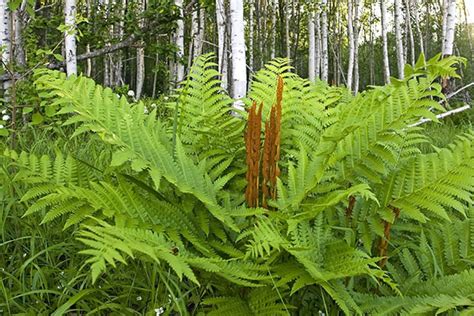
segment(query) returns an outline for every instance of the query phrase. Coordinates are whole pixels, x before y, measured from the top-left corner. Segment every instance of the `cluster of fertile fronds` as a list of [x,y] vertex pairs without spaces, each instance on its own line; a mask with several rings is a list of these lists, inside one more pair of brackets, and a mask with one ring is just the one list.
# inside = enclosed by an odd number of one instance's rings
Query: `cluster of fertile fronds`
[[257,207],[259,200],[259,188],[260,166],[260,156],[261,134],[262,110],[262,106],[261,104],[257,111],[257,105],[255,102],[249,110],[247,128],[245,136],[247,172],[246,174],[247,186],[245,194],[247,205],[250,207]]
[[262,174],[263,178],[262,185],[262,206],[267,209],[268,205],[268,199],[272,199],[275,200],[277,196],[277,179],[280,175],[280,170],[278,165],[280,158],[280,146],[281,126],[282,104],[282,98],[284,85],[282,77],[278,77],[276,104],[272,106],[269,118],[265,123],[265,135],[262,162]]
[[[456,57],[430,59],[412,68],[405,79],[353,96],[345,89],[307,81],[290,72],[286,61],[279,59],[273,61],[255,75],[248,101],[249,111],[245,145],[242,138],[244,121],[229,114],[230,98],[221,91],[211,57],[205,56],[198,60],[176,103],[178,111],[173,117],[157,119],[155,112],[145,113],[141,104],[132,105],[86,78],[66,78],[57,72],[43,71],[37,81],[37,88],[62,109],[60,113],[75,113],[67,117],[67,124],[77,124],[76,133],[97,134],[114,152],[106,174],[64,155],[39,158],[7,152],[19,170],[17,178],[31,188],[23,199],[29,206],[27,214],[44,212],[44,223],[68,214],[67,223],[84,244],[95,280],[111,265],[137,258],[157,263],[180,277],[211,288],[216,297],[206,297],[206,311],[234,314],[286,314],[300,294],[315,293],[313,305],[330,304],[348,314],[380,314],[392,310],[402,313],[430,312],[472,306],[474,282],[472,271],[473,242],[472,195],[474,188],[474,134],[461,135],[449,146],[422,153],[418,145],[428,142],[422,127],[409,127],[422,117],[435,118],[435,111],[444,111],[437,101],[444,98],[436,77],[455,72]],[[242,287],[259,287],[263,289],[232,289],[224,280]],[[454,290],[462,277],[467,283],[461,292]],[[263,147],[261,143],[262,118],[266,120]],[[244,149],[247,149],[247,173],[244,179]],[[89,174],[86,181],[76,181],[82,173]],[[269,205],[279,212],[257,207]],[[451,219],[453,225],[442,226]]]
[[269,116],[265,123],[264,143],[262,156],[260,154],[262,109],[263,102],[256,113],[256,103],[255,101],[249,111],[247,132],[245,138],[247,154],[247,180],[246,199],[248,206],[253,207],[258,206],[259,194],[260,160],[262,160],[262,207],[268,208],[268,200],[271,199],[275,200],[277,196],[277,179],[281,173],[278,165],[280,158],[280,141],[281,127],[282,97],[284,84],[282,77],[278,77],[277,92],[277,96],[276,103],[272,106]]

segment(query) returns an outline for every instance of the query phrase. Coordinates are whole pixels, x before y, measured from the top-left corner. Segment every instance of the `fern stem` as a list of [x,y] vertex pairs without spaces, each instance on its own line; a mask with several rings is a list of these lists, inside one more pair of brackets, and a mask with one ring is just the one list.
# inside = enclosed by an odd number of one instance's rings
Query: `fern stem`
[[399,208],[392,207],[392,211],[394,212],[395,216],[393,223],[391,223],[387,221],[383,221],[384,223],[384,237],[380,239],[379,248],[379,256],[383,258],[379,261],[379,267],[383,269],[388,259],[387,254],[388,247],[390,240],[391,227],[395,222],[395,221],[399,216],[400,212]]

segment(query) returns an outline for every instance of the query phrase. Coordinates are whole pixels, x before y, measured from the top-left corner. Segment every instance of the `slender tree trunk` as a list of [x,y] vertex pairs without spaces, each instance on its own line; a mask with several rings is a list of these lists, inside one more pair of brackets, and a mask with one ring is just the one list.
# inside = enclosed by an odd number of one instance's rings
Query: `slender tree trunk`
[[26,0],[23,0],[21,6],[14,11],[13,14],[14,35],[13,50],[14,54],[15,64],[22,67],[26,66],[26,60],[22,34],[23,26],[24,21],[23,16],[25,14]]
[[65,37],[66,71],[68,76],[77,74],[76,46],[76,40],[75,36],[76,32],[76,24],[75,20],[76,14],[76,0],[65,0],[65,5],[64,9],[65,17],[65,22],[66,28]]
[[321,78],[321,74],[322,54],[321,52],[322,48],[322,34],[321,30],[320,11],[320,6],[318,1],[318,5],[316,7],[315,20],[314,20],[316,32],[315,49],[315,74],[316,78]]
[[227,59],[228,53],[227,55],[226,34],[226,19],[227,17],[225,8],[225,4],[224,0],[216,0],[216,16],[217,22],[218,44],[218,69],[222,76],[221,82],[221,86],[224,90],[228,90],[228,74],[227,67],[228,69]]
[[244,26],[243,1],[239,0],[230,0],[231,37],[232,65],[232,96],[236,101],[233,106],[238,109],[243,109],[243,102],[239,100],[246,95],[247,87],[247,76],[245,47]]
[[348,30],[349,52],[348,64],[347,77],[347,87],[351,92],[352,90],[353,77],[354,63],[354,41],[353,14],[353,0],[348,0],[348,13],[347,17],[348,25]]
[[419,8],[417,0],[413,0],[414,9],[413,12],[414,19],[416,31],[418,36],[418,40],[421,54],[426,55],[425,53],[424,46],[424,42],[423,35],[421,30],[420,25],[418,10]]
[[287,57],[289,61],[291,57],[290,40],[290,29],[289,31],[290,25],[290,0],[284,0],[285,2],[285,9],[284,7],[285,15],[285,33],[286,53],[286,57]]
[[[103,58],[104,64],[103,81],[103,85],[109,87],[107,86],[111,86],[111,69],[112,63],[110,58],[111,54],[105,54]],[[109,0],[105,0],[103,1],[104,9],[104,19],[108,22],[106,23],[110,23],[110,4]],[[109,31],[108,33],[111,40],[113,35],[112,29],[113,28],[109,26]],[[106,42],[105,46],[109,46],[111,44]]]
[[192,65],[193,60],[198,56],[197,52],[198,48],[199,26],[199,22],[198,9],[196,8],[192,11],[191,24],[191,41],[189,42],[188,65],[188,71],[190,70],[189,69]]
[[410,41],[410,51],[411,65],[414,66],[415,64],[416,55],[414,38],[411,20],[412,20],[412,17],[411,0],[405,0],[406,10],[406,16],[405,20],[407,24],[409,41]]
[[250,71],[254,71],[254,20],[253,22],[254,16],[254,0],[249,0],[249,24],[248,22],[249,28],[249,46],[248,50],[249,54],[249,65]]
[[[116,60],[114,70],[114,76],[113,76],[115,81],[114,84],[115,86],[119,86],[124,84],[123,75],[123,52],[121,51],[116,51],[115,56]],[[125,22],[123,18],[122,19],[121,18],[117,27],[117,36],[120,42],[124,40],[124,32]],[[125,12],[126,6],[127,5],[126,0],[120,0],[119,4],[120,6],[120,14],[122,17],[125,16]]]
[[175,80],[177,84],[181,83],[184,79],[184,66],[182,60],[184,56],[184,33],[183,10],[183,0],[174,0],[175,5],[178,7],[180,17],[177,21],[177,27],[175,35],[175,44],[177,48],[175,67],[174,73],[175,75]]
[[[87,77],[91,77],[92,71],[92,61],[89,57],[86,61],[86,75]],[[86,2],[86,16],[89,20],[91,16],[91,2],[92,1],[88,0]],[[86,53],[90,53],[91,51],[90,49],[90,45],[89,42],[86,46]]]
[[402,79],[404,78],[404,63],[405,65],[404,56],[402,30],[402,19],[401,4],[401,0],[395,0],[394,18],[395,30],[396,49],[397,55],[397,66],[399,78]]
[[390,69],[388,51],[388,47],[387,26],[387,13],[385,5],[385,0],[380,0],[381,18],[381,28],[383,47],[383,66],[384,80],[387,85],[390,81]]
[[449,1],[451,0],[442,0],[442,12],[443,16],[442,21],[442,40],[443,38],[442,46],[442,50],[443,48],[444,42],[444,38],[446,38],[447,24],[447,18],[449,7]]
[[315,34],[315,27],[314,23],[315,17],[315,13],[311,12],[309,16],[308,23],[308,29],[309,45],[308,66],[308,77],[310,81],[314,81],[316,77],[316,47],[315,43],[316,39]]
[[453,50],[455,34],[456,22],[456,0],[446,0],[448,4],[446,16],[446,21],[442,24],[447,26],[445,26],[445,33],[443,39],[443,43],[442,56],[449,56],[453,54]]
[[271,54],[270,52],[271,59],[273,59],[277,56],[275,55],[276,49],[276,37],[277,31],[276,33],[277,27],[277,17],[279,10],[279,0],[273,0],[272,2],[273,6],[272,13],[272,24],[273,30],[271,33],[271,45],[270,50],[271,48]]
[[327,82],[328,80],[329,56],[328,51],[328,25],[327,10],[328,12],[327,4],[327,0],[322,0],[321,24],[321,61],[321,79]]
[[359,89],[359,36],[359,28],[360,4],[360,0],[355,0],[354,29],[354,76],[353,91],[356,95]]
[[374,32],[374,23],[375,25],[374,16],[374,12],[373,5],[371,2],[370,7],[369,29],[370,54],[369,59],[369,84],[374,86],[375,82],[375,53]]
[[[3,48],[0,52],[1,54],[2,68],[7,71],[10,64],[11,57],[10,55],[11,51],[10,28],[11,24],[10,19],[10,11],[8,8],[7,0],[0,0],[0,46]],[[5,95],[5,100],[8,93],[8,89],[10,88],[11,84],[11,80],[6,80],[2,82]]]
[[[145,53],[144,44],[142,41],[136,51],[137,58],[137,62],[136,83],[136,99],[139,100],[142,94],[143,87],[145,78]],[[139,14],[141,15],[145,12],[146,0],[139,0]],[[143,17],[141,16],[140,17],[139,27],[142,28],[144,27]]]

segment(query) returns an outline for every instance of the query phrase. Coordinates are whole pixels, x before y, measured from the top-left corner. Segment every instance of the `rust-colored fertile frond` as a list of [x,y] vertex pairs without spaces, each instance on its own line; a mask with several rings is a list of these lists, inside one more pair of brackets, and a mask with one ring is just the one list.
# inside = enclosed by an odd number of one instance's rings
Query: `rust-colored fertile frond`
[[249,111],[247,128],[245,136],[247,170],[246,178],[247,180],[247,186],[245,194],[246,201],[249,207],[258,207],[259,193],[260,148],[261,142],[260,136],[261,132],[262,104],[257,111],[257,105],[255,101]]
[[276,104],[272,106],[269,117],[265,125],[265,135],[263,156],[262,169],[263,180],[262,185],[262,191],[263,195],[262,200],[262,206],[266,208],[268,207],[267,202],[269,198],[273,199],[277,199],[277,179],[280,174],[280,170],[278,164],[280,157],[281,120],[282,106],[283,82],[282,78],[278,76],[277,91],[277,100]]

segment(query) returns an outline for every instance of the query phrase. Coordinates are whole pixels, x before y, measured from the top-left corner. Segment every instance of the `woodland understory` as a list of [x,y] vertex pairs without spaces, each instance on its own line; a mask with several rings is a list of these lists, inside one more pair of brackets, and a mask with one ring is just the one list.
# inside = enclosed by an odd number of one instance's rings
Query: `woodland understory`
[[474,314],[474,132],[472,124],[473,56],[469,1],[260,0],[172,1],[158,0],[14,1],[0,0],[1,89],[0,118],[0,315],[470,315]]

